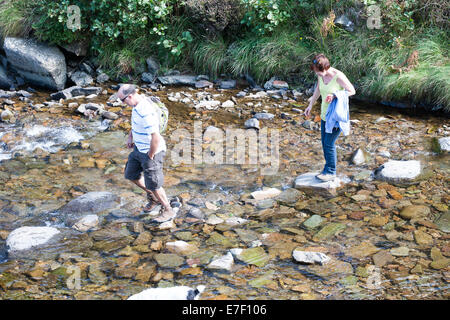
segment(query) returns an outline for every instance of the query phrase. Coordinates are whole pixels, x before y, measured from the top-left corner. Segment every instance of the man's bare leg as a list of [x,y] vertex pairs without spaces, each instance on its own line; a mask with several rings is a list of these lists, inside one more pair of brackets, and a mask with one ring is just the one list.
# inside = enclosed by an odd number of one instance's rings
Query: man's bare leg
[[144,190],[155,202],[159,202],[158,198],[155,196],[154,192],[146,188],[145,184],[144,177],[142,177],[138,180],[130,180],[140,188]]
[[165,208],[166,209],[171,209],[171,207],[164,189],[162,187],[154,191],[153,192],[153,193],[160,202]]

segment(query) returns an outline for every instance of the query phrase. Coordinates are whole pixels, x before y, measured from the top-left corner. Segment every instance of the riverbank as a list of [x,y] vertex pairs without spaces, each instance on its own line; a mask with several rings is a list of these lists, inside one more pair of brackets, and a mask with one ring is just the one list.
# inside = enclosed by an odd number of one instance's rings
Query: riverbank
[[[89,76],[95,78],[90,69],[100,68],[103,79],[111,79],[118,82],[155,82],[157,77],[176,73],[189,74],[207,74],[212,82],[228,79],[246,79],[262,87],[271,78],[285,81],[299,92],[309,93],[316,80],[309,68],[311,57],[319,51],[330,57],[332,65],[345,73],[356,88],[360,98],[390,105],[407,105],[428,110],[450,112],[450,85],[448,76],[450,69],[446,12],[439,4],[403,3],[379,1],[382,23],[379,29],[368,29],[367,7],[358,1],[349,0],[336,3],[313,4],[308,1],[303,2],[284,0],[269,1],[273,7],[265,3],[245,1],[228,1],[224,4],[208,0],[208,10],[195,1],[187,1],[184,6],[172,1],[162,1],[161,10],[156,14],[153,7],[126,7],[126,0],[114,4],[104,3],[97,8],[79,3],[80,15],[80,29],[70,30],[66,26],[70,21],[66,5],[54,6],[53,2],[42,0],[38,9],[33,1],[23,0],[14,2],[5,0],[0,13],[0,31],[2,37],[13,36],[36,38],[58,45],[66,57],[69,82],[89,83]],[[2,57],[5,88],[9,85],[21,85],[14,74],[8,76],[8,65]],[[117,8],[124,8],[124,16],[103,14]],[[131,15],[139,16],[142,20],[131,19]],[[0,84],[3,75],[0,69]]]

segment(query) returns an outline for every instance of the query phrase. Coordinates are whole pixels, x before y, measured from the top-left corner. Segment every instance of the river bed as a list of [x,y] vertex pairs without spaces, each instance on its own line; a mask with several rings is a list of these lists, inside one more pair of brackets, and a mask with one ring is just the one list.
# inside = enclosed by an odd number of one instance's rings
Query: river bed
[[[237,90],[170,88],[154,92],[170,109],[169,127],[165,134],[168,150],[165,165],[165,188],[169,196],[181,198],[183,205],[171,229],[163,230],[151,222],[151,216],[141,213],[146,200],[142,191],[123,178],[123,170],[130,150],[126,148],[131,109],[124,106],[106,107],[121,117],[109,124],[99,119],[87,119],[68,106],[68,102],[105,104],[114,91],[105,86],[106,93],[92,99],[75,99],[35,110],[16,98],[10,109],[14,110],[17,120],[14,124],[0,123],[0,299],[124,299],[146,288],[182,285],[207,287],[200,299],[449,299],[450,268],[446,262],[450,255],[449,235],[437,221],[444,215],[449,216],[449,181],[450,155],[436,152],[432,142],[446,134],[450,125],[450,119],[435,115],[411,115],[380,106],[351,102],[352,134],[337,139],[338,173],[350,181],[332,198],[292,191],[293,182],[298,175],[321,170],[324,164],[317,116],[308,129],[303,126],[306,100],[266,96],[236,98]],[[170,153],[179,141],[173,138],[176,131],[184,128],[195,145],[195,126],[201,126],[203,130],[211,126],[221,129],[244,128],[244,124],[254,113],[266,111],[276,116],[271,120],[260,120],[260,127],[279,132],[279,165],[274,175],[261,175],[261,166],[253,164],[198,164],[174,163]],[[97,229],[71,236],[45,256],[39,253],[26,259],[7,257],[6,240],[10,232],[22,226],[51,226],[69,230],[60,218],[57,210],[73,199],[91,191],[112,192],[120,198],[120,207],[100,213],[101,221]],[[424,168],[424,178],[415,185],[397,186],[373,179],[371,172],[390,159],[401,160],[420,160]],[[207,267],[212,260],[224,255],[232,248],[253,248],[263,248],[256,253],[257,264],[235,260],[231,271],[215,270]],[[193,108],[193,104],[167,98],[177,96],[188,97],[199,93],[223,102],[235,97],[236,106],[228,108]],[[328,265],[301,265],[291,257],[294,249],[324,253],[333,259]],[[430,214],[419,219],[406,220],[398,214],[406,206],[427,206]],[[250,194],[264,188],[278,188],[285,197],[253,202]],[[181,254],[170,249],[166,243],[183,240],[193,246],[192,252]],[[364,148],[368,155],[365,163],[357,166],[350,161],[357,148]],[[80,287],[73,289],[68,285],[74,265],[79,271]],[[303,223],[314,215],[322,217],[321,225],[309,229]],[[36,104],[49,100],[49,92],[37,92],[30,98]],[[194,217],[188,212],[197,206],[204,216],[203,220]],[[245,223],[227,222],[231,217],[245,219]],[[445,263],[436,266],[436,251]],[[210,217],[221,219],[222,223],[207,223]],[[210,146],[209,139],[200,143],[206,151]],[[324,235],[333,225],[338,228]]]

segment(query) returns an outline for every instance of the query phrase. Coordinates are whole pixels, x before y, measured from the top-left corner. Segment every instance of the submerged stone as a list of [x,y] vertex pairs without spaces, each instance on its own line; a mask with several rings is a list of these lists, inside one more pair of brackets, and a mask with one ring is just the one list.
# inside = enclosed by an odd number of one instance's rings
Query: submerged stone
[[248,264],[250,264],[255,265],[259,267],[263,267],[269,262],[270,258],[269,256],[262,247],[254,247],[256,248],[245,249],[240,252],[240,253],[235,255],[237,259],[238,259]]
[[313,240],[316,241],[320,241],[331,238],[336,234],[341,231],[345,229],[346,225],[339,223],[330,223],[326,225],[321,229],[321,230],[314,235]]

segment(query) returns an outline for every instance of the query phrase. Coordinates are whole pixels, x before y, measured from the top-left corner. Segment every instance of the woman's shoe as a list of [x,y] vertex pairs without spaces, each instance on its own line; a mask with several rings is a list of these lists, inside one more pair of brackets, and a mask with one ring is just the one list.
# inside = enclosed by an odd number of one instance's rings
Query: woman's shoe
[[315,177],[325,182],[332,181],[336,178],[336,175],[330,174],[320,174]]

